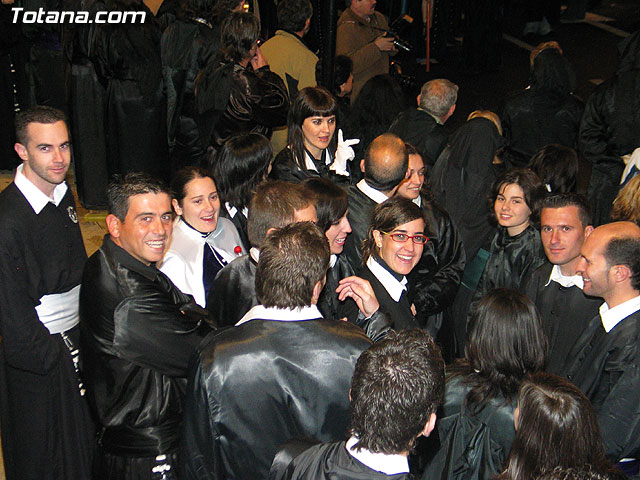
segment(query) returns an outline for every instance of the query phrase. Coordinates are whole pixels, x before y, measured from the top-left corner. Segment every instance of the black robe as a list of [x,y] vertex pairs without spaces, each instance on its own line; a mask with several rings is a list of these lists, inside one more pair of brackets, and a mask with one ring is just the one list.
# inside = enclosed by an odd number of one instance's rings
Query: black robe
[[235,325],[251,308],[259,303],[257,299],[255,285],[255,276],[257,264],[250,255],[245,255],[234,260],[219,271],[213,283],[206,301],[206,307],[216,325],[220,327]]
[[[12,183],[0,193],[0,290],[0,421],[7,479],[42,480],[89,479],[93,449],[93,429],[85,398],[80,396],[77,378],[69,351],[60,334],[52,335],[39,319],[35,308],[44,295],[66,292],[79,285],[86,256],[79,226],[71,217],[76,204],[69,188],[57,208],[53,203],[47,204],[40,213],[36,214],[19,189]],[[66,332],[77,343],[77,327]]]
[[603,303],[602,299],[585,295],[579,287],[575,286],[567,288],[554,281],[548,282],[553,267],[551,263],[546,263],[537,269],[529,279],[525,288],[525,292],[534,303],[543,321],[545,332],[547,336],[549,348],[546,368],[547,372],[562,375],[569,351],[588,323],[598,312],[598,308]]
[[358,270],[362,264],[362,258],[361,243],[365,239],[371,220],[371,215],[377,203],[364,194],[356,185],[351,185],[348,191],[348,203],[349,209],[347,215],[352,231],[347,237],[342,255],[347,259],[351,267],[354,271]]
[[420,109],[412,108],[399,114],[389,128],[389,132],[398,135],[405,143],[410,143],[420,151],[424,159],[425,165],[432,167],[446,146],[449,135],[444,126],[440,124],[428,113]]
[[145,265],[115,244],[107,234],[102,247],[88,260],[84,271],[80,299],[81,344],[85,366],[85,380],[88,398],[99,425],[99,451],[95,467],[95,479],[150,479],[156,456],[162,454],[171,455],[169,462],[174,460],[178,447],[188,362],[203,337],[211,331],[207,323],[207,312],[196,304],[191,296],[181,293],[164,274],[151,265]]
[[322,291],[318,300],[318,307],[324,318],[333,319],[340,319],[339,314],[340,306],[345,302],[339,302],[336,290],[341,280],[354,274],[354,273],[344,256],[339,255],[334,266],[329,268],[326,275],[326,281]]
[[335,479],[346,480],[408,480],[413,477],[409,474],[402,474],[388,475],[371,469],[349,454],[346,448],[346,441],[316,445],[297,455],[286,468],[272,468],[269,480],[331,480]]
[[281,321],[254,319],[241,325],[212,334],[202,345],[197,359],[193,362],[185,408],[185,427],[183,447],[183,469],[181,479],[266,479],[273,459],[280,445],[293,438],[310,437],[325,442],[345,437],[349,418],[349,389],[357,357],[370,346],[370,341],[360,329],[346,322],[318,319],[298,321]]
[[221,32],[204,22],[190,18],[176,21],[163,32],[161,43],[161,56],[167,92],[168,137],[171,150],[171,158],[172,172],[188,165],[201,165],[202,158],[206,151],[206,145],[201,139],[196,122],[195,99],[194,90],[196,78],[201,69],[214,60],[219,48]]
[[616,325],[609,333],[605,332],[599,315],[595,316],[588,324],[570,351],[565,369],[566,377],[581,389],[590,400],[597,413],[607,456],[614,462],[624,458],[640,458],[640,416],[637,409],[640,404],[640,311],[632,314]]
[[350,177],[345,175],[341,175],[329,169],[329,167],[326,163],[327,149],[323,151],[321,160],[317,160],[311,155],[309,155],[316,167],[316,171],[305,168],[301,168],[295,160],[292,151],[290,147],[285,147],[275,157],[272,164],[272,169],[269,175],[271,179],[282,180],[297,183],[308,178],[319,177],[328,179],[338,184],[348,184]]
[[106,88],[106,144],[109,175],[140,171],[168,180],[169,170],[166,119],[166,104],[160,55],[160,30],[150,12],[145,7],[146,19],[144,24],[129,25],[123,24],[104,24],[96,27],[94,51],[91,56],[100,80]]

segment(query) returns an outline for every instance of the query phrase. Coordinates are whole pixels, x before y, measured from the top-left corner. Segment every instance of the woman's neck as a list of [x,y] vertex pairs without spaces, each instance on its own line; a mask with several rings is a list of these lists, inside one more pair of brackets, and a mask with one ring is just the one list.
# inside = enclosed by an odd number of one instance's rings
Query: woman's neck
[[528,221],[520,225],[512,227],[507,227],[507,232],[510,237],[513,237],[518,235],[526,230],[530,223]]
[[307,151],[317,160],[321,160],[322,158],[323,150],[313,146],[314,145],[308,144],[305,140],[304,145]]

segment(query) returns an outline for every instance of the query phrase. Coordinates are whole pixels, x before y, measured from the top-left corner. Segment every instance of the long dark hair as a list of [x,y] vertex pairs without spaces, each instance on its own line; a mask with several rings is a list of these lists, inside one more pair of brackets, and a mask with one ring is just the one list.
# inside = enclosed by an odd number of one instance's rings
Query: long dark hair
[[347,192],[342,188],[330,180],[319,177],[309,177],[300,184],[309,191],[314,196],[317,220],[316,224],[325,234],[331,226],[337,224],[346,213],[348,208],[348,199]]
[[590,402],[578,388],[563,378],[548,373],[538,373],[523,383],[518,396],[519,417],[515,439],[506,463],[506,469],[498,478],[502,480],[530,480],[540,474],[558,467],[576,467],[581,468],[587,465],[597,471],[606,472],[612,470],[612,466],[606,458],[596,414]]
[[543,330],[542,322],[533,302],[525,295],[515,290],[501,288],[492,290],[481,298],[472,313],[464,357],[451,367],[449,372],[450,377],[461,376],[471,387],[465,401],[472,412],[478,412],[492,399],[502,396],[508,401],[514,398],[522,382],[529,374],[542,370],[545,364],[547,349],[547,340]]
[[[313,116],[328,117],[337,115],[338,105],[332,94],[325,87],[306,87],[299,91],[291,106],[288,117],[288,144],[291,148],[294,160],[300,169],[306,171],[304,137],[302,129],[302,125],[305,119]],[[337,144],[337,133],[334,133],[327,150],[334,156]]]

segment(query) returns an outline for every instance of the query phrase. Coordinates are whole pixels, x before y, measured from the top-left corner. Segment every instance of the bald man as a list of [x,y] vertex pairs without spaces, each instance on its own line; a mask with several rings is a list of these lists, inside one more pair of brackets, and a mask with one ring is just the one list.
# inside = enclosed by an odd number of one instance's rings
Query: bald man
[[598,414],[601,431],[608,456],[614,461],[638,459],[640,454],[640,342],[640,228],[631,222],[617,222],[597,227],[585,240],[581,249],[581,258],[576,271],[583,277],[585,294],[602,298],[606,301],[600,308],[600,314],[590,321],[570,352],[565,370],[566,377],[581,388],[591,401]]
[[365,156],[360,165],[365,177],[354,186],[349,188],[349,205],[348,218],[353,232],[347,237],[343,253],[354,271],[360,266],[362,257],[361,244],[366,235],[370,220],[370,215],[375,206],[383,202],[395,194],[398,186],[406,176],[408,165],[408,156],[405,144],[397,135],[386,133],[375,138],[368,147]]

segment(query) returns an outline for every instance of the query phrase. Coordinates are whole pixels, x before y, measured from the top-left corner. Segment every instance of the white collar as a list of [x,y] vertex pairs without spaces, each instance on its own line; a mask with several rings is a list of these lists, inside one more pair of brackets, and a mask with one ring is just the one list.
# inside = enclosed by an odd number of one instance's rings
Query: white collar
[[577,274],[572,276],[566,276],[562,274],[560,265],[554,265],[551,272],[550,276],[545,286],[546,287],[553,281],[557,283],[566,288],[569,288],[575,286],[582,290],[584,286],[583,280],[582,276]]
[[[238,212],[237,208],[233,206],[229,203],[225,201],[225,206],[231,218],[234,218],[237,212]],[[246,219],[248,216],[248,209],[249,208],[245,207],[241,210]]]
[[249,254],[252,259],[257,263],[259,261],[259,257],[260,253],[259,249],[255,247],[251,247],[249,251]]
[[237,326],[255,319],[282,321],[302,321],[323,318],[316,305],[291,309],[284,309],[273,307],[265,307],[262,305],[256,305],[244,315],[240,321],[235,325]]
[[374,453],[363,448],[359,449],[355,446],[358,441],[357,437],[353,436],[346,442],[346,448],[349,454],[365,465],[373,470],[389,475],[393,475],[409,473],[409,467],[407,457],[397,454]]
[[336,254],[331,254],[330,257],[330,263],[329,268],[333,268],[337,262],[338,257],[337,256]]
[[384,193],[369,186],[363,178],[356,185],[357,188],[368,197],[375,202],[379,204],[387,200],[388,198]]
[[602,323],[604,329],[608,333],[619,323],[640,309],[640,295],[639,295],[616,306],[610,309],[606,302],[601,305],[599,310]]
[[416,198],[412,199],[412,202],[418,206],[421,207],[422,205],[421,199],[421,195],[418,195]]
[[19,189],[33,209],[36,214],[40,213],[49,202],[53,203],[57,207],[62,200],[68,188],[68,187],[65,181],[55,186],[53,193],[53,200],[45,194],[29,180],[27,178],[23,173],[24,164],[20,164],[17,168],[14,180],[15,185]]
[[375,260],[373,256],[369,256],[366,265],[373,274],[383,286],[395,302],[399,302],[402,294],[406,289],[407,281],[406,277],[403,276],[402,280],[398,281],[394,276]]

